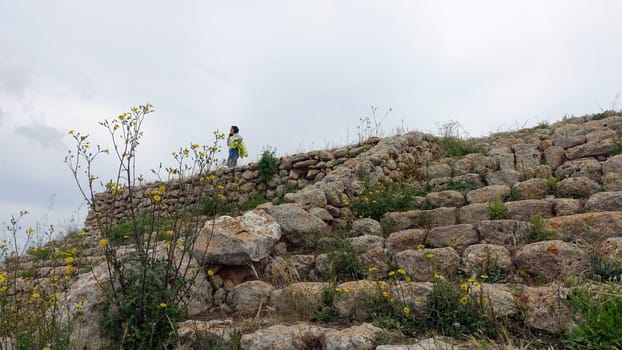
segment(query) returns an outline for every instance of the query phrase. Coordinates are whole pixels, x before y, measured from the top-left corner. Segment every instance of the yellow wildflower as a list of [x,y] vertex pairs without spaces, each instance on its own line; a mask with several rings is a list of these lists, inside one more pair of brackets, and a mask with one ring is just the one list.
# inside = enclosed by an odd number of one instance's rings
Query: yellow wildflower
[[376,267],[370,267],[368,270],[370,273],[375,272],[377,270]]
[[164,193],[166,189],[165,185],[161,185],[161,187],[160,185],[157,192],[159,193],[157,194],[162,194]]
[[68,134],[72,135],[76,132],[72,129],[70,129],[68,132]]
[[162,201],[161,200],[161,199],[160,195],[157,195],[157,194],[153,196],[153,200],[156,202]]
[[488,279],[488,275],[484,274],[480,275],[480,278],[486,280],[484,279]]
[[464,292],[467,292],[469,288],[467,284],[465,283],[464,283],[460,285],[460,289]]
[[169,229],[170,230],[166,230],[165,233],[168,235],[173,235],[174,233],[174,231]]
[[464,305],[466,305],[468,303],[469,299],[467,296],[463,296],[460,300],[460,303]]
[[434,256],[434,254],[432,253],[428,253],[427,256],[427,258],[433,258]]
[[7,286],[4,286],[0,287],[0,292],[4,293],[5,292],[6,292],[8,288]]
[[33,293],[32,296],[32,298],[36,299],[40,298],[40,294],[38,293]]
[[411,311],[409,307],[407,306],[406,305],[403,309],[404,314],[407,314],[407,316],[410,312]]
[[6,274],[8,273],[4,272],[0,274],[0,283],[3,283],[4,282],[6,278]]
[[167,306],[167,304],[165,303],[160,303],[159,306],[161,308],[166,308]]
[[419,244],[417,247],[418,250],[423,250],[425,247],[425,245],[423,244]]
[[435,279],[440,279],[441,277],[439,274],[435,273],[433,275],[434,280]]
[[383,297],[388,297],[389,294],[387,293],[389,292],[383,291],[382,293]]
[[406,277],[405,278],[406,283],[407,282],[411,282],[411,278],[408,276]]
[[349,289],[344,287],[343,289],[342,289],[344,293],[348,293],[349,291]]
[[210,269],[209,268],[207,272],[208,276],[210,276],[210,277],[214,276],[214,271]]
[[100,246],[104,247],[108,245],[108,240],[106,239],[102,239],[99,241],[99,245],[102,245]]
[[47,346],[45,347],[43,347],[42,350],[51,350],[51,348]]
[[341,292],[341,289],[339,288],[335,288],[336,293],[337,292]]
[[394,276],[395,275],[395,271],[390,271],[388,275],[390,276]]
[[30,234],[34,233],[35,231],[35,229],[31,227],[30,226],[27,230],[27,233]]
[[401,268],[397,270],[397,273],[402,275],[406,274],[406,271],[403,269]]
[[65,262],[68,264],[72,263],[74,260],[74,258],[70,256],[65,258]]

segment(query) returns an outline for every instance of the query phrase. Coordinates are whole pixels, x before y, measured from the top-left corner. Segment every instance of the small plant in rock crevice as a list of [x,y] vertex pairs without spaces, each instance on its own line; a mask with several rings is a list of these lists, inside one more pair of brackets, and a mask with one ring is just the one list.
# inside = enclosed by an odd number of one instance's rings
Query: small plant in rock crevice
[[508,212],[504,205],[504,202],[500,199],[496,200],[488,203],[488,218],[491,220],[503,220],[511,218]]
[[380,182],[372,184],[364,177],[359,182],[365,187],[363,193],[353,199],[350,208],[355,216],[371,218],[377,220],[381,219],[386,212],[403,211],[409,210],[414,208],[414,190],[407,184],[391,182],[391,181]]
[[258,178],[260,183],[267,183],[278,173],[278,169],[279,161],[275,156],[276,149],[267,147],[263,149],[261,157],[257,164],[258,166]]
[[318,241],[318,245],[321,250],[327,254],[328,262],[329,275],[333,280],[340,281],[344,281],[357,280],[364,276],[365,267],[360,259],[360,252],[354,249],[351,242],[348,238],[346,232],[341,230],[337,230],[329,236],[323,237]]

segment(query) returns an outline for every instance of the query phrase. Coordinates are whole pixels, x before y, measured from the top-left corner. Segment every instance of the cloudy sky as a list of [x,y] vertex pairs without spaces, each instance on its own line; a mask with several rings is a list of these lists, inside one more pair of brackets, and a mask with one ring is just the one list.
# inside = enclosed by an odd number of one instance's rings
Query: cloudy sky
[[[250,150],[250,161],[257,160],[264,146],[274,147],[279,155],[345,144],[357,140],[361,117],[370,116],[370,106],[377,106],[379,119],[392,107],[392,111],[381,124],[386,135],[398,128],[436,133],[438,124],[458,120],[473,137],[561,119],[564,115],[579,115],[621,106],[622,58],[622,2],[616,0],[582,1],[407,1],[325,0],[305,1],[158,1],[0,0],[0,222],[23,209],[31,210],[31,220],[59,225],[75,217],[83,202],[63,159],[72,142],[66,131],[72,128],[91,135],[95,143],[109,144],[98,122],[128,110],[131,106],[151,102],[157,110],[146,120],[145,137],[137,161],[146,175],[161,162],[171,165],[170,152],[190,143],[210,143],[212,130],[226,131],[233,124],[238,124]],[[104,177],[111,163],[102,162],[101,171]]]

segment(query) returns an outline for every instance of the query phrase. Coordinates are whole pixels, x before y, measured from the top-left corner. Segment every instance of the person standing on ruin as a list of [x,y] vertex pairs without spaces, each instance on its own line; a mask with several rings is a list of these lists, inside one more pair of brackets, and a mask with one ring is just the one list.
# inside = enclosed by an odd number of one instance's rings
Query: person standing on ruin
[[247,156],[248,152],[242,138],[239,134],[239,128],[236,126],[231,126],[228,138],[227,139],[227,145],[229,149],[229,153],[227,161],[227,166],[231,168],[237,166],[238,158],[242,158]]

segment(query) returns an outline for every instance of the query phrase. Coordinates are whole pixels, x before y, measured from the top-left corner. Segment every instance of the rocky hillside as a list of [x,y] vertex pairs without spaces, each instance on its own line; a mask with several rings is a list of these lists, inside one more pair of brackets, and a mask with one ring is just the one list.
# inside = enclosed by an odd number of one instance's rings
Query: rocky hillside
[[[605,288],[600,282],[618,278],[622,270],[622,114],[602,113],[478,139],[463,139],[412,133],[368,141],[360,145],[280,158],[278,174],[268,182],[261,182],[256,163],[235,171],[217,170],[211,189],[221,188],[228,203],[244,204],[259,193],[270,202],[232,216],[206,217],[193,247],[192,264],[201,273],[187,294],[188,320],[180,324],[177,348],[302,349],[422,349],[551,347],[562,348],[564,335],[576,326],[578,311],[570,301],[576,290]],[[101,348],[101,292],[98,286],[107,273],[93,212],[86,223],[87,231],[50,244],[48,249],[62,251],[66,246],[79,245],[83,256],[77,260],[63,296],[81,326],[75,328],[71,338],[77,347]],[[65,259],[36,259],[31,256],[22,262],[31,277],[42,281],[67,274]],[[122,222],[126,206],[105,194],[99,194],[98,203]],[[164,211],[177,211],[199,199],[171,194]],[[150,184],[141,189],[145,198],[161,184]],[[166,184],[172,193],[181,184]]]

